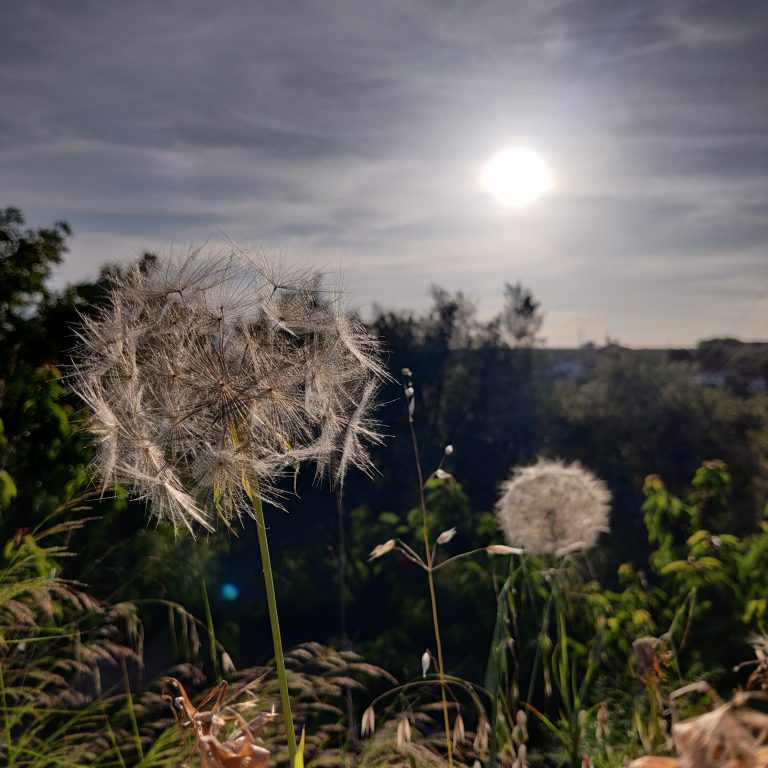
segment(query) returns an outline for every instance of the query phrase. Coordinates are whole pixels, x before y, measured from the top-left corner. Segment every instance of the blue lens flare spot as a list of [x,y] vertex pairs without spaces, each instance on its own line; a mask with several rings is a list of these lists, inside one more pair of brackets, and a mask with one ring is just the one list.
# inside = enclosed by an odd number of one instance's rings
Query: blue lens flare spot
[[220,591],[221,598],[227,601],[232,601],[236,600],[239,596],[239,588],[234,584],[229,582],[222,585]]

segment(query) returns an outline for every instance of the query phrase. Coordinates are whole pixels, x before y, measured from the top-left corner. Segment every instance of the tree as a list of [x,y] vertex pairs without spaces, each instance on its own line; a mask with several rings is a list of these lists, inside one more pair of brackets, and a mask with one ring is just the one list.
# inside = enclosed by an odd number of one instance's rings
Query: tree
[[540,309],[541,305],[534,298],[532,292],[518,281],[514,284],[506,283],[504,289],[504,305],[501,312],[494,322],[497,326],[502,339],[510,346],[518,348],[523,347],[532,347],[544,341],[538,335],[543,323],[544,316]]
[[61,263],[63,256],[66,252],[65,237],[72,233],[66,222],[56,222],[50,227],[36,230],[24,229],[24,217],[18,209],[10,207],[0,211],[0,310],[0,341],[5,341],[7,335],[18,323],[26,320],[31,310],[50,296],[45,283],[50,275],[52,266]]

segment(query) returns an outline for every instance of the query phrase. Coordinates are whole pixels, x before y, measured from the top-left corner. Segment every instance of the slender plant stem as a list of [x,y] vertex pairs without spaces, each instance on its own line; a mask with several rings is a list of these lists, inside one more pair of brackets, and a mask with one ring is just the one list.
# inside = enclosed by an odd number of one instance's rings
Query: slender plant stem
[[257,532],[263,568],[269,615],[279,684],[284,725],[287,733],[290,767],[294,767],[297,747],[290,700],[285,662],[282,645],[268,542],[262,504],[258,493],[254,493],[250,482],[245,478],[244,487],[255,511]]
[[207,587],[204,579],[201,579],[201,588],[208,632],[208,637],[211,660],[214,675],[217,683],[221,683],[222,679],[216,651],[216,641],[214,624],[208,596]]
[[[348,600],[346,576],[347,570],[347,556],[343,486],[339,485],[335,490],[338,530],[338,560],[339,582],[339,612],[341,643],[342,651],[350,650],[350,643],[347,631],[347,604]],[[356,740],[357,728],[354,711],[351,686],[345,685],[345,696],[347,711],[347,739],[351,744]],[[348,665],[346,670],[351,680],[351,671]]]
[[452,745],[447,699],[442,646],[438,616],[436,594],[433,575],[433,566],[432,553],[429,542],[428,520],[426,502],[424,492],[424,478],[419,456],[418,445],[414,424],[412,412],[409,408],[409,415],[408,419],[414,452],[419,482],[419,498],[422,515],[424,546],[425,550],[434,629],[438,663],[438,671],[440,680],[448,761],[450,768],[453,768]]
[[136,746],[137,752],[142,762],[144,759],[144,755],[141,740],[140,732],[134,706],[133,698],[130,687],[130,682],[126,663],[123,658],[121,665],[124,685],[126,696],[127,709]]

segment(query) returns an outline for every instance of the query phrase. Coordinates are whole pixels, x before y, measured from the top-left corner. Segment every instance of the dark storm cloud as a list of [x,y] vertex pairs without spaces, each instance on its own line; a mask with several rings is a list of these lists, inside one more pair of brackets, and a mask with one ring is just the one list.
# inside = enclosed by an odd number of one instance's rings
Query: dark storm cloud
[[[595,339],[607,331],[633,343],[683,342],[716,332],[765,336],[765,302],[768,181],[768,6],[762,2],[531,0],[516,3],[431,0],[263,3],[198,0],[123,3],[9,0],[0,29],[0,188],[2,203],[20,206],[34,224],[66,217],[76,230],[63,279],[93,274],[102,261],[133,258],[144,249],[193,240],[257,242],[303,260],[344,267],[361,299],[395,307],[423,305],[428,284],[437,282],[474,293],[486,313],[496,308],[502,281],[524,279],[549,309],[547,334],[552,342],[574,342],[576,324]],[[478,165],[508,142],[528,142],[547,156],[556,174],[556,193],[527,210],[512,213],[495,208],[477,189]]]

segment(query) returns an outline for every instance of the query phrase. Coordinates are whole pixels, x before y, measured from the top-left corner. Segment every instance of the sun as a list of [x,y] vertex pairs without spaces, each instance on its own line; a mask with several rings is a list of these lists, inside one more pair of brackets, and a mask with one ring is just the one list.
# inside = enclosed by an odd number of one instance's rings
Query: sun
[[539,154],[524,146],[515,146],[504,149],[483,167],[480,180],[482,187],[501,205],[512,208],[525,206],[541,198],[552,186],[552,177],[546,162]]

